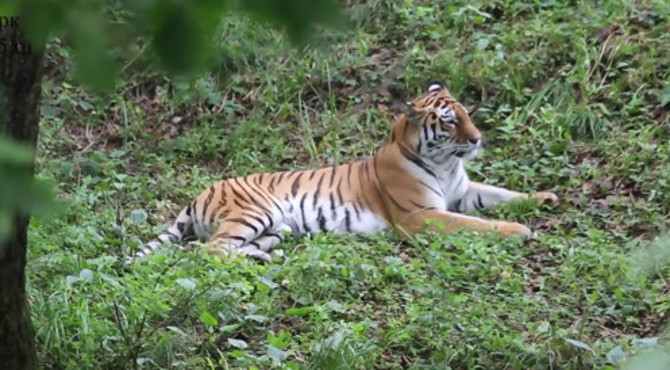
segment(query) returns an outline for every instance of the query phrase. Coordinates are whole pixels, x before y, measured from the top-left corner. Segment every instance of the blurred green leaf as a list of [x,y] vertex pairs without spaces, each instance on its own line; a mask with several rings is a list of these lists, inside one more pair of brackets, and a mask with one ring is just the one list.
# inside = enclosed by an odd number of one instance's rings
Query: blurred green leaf
[[0,136],[0,242],[7,238],[12,228],[13,216],[17,211],[24,214],[45,215],[55,211],[59,208],[59,203],[55,199],[54,183],[43,179],[35,179],[32,168],[34,155],[32,150],[25,146]]
[[133,224],[138,225],[143,223],[146,221],[148,216],[145,210],[139,209],[135,209],[137,210],[133,210],[130,214],[130,222]]
[[585,343],[581,341],[568,338],[564,338],[567,342],[576,347],[582,349],[589,351],[593,351],[591,347]]
[[652,242],[637,248],[628,256],[629,262],[635,274],[640,274],[647,276],[656,273],[661,268],[670,264],[670,231],[656,237]]
[[[214,63],[213,44],[222,16],[232,1],[209,0],[124,0],[120,2],[136,32],[149,38],[154,51],[167,71],[172,74],[198,73]],[[77,77],[90,87],[102,91],[110,89],[115,83],[118,73],[118,67],[110,48],[112,40],[108,31],[121,28],[118,22],[109,22],[105,15],[105,2],[98,0],[24,0],[21,11],[24,16],[30,41],[36,45],[44,45],[49,36],[55,33],[64,33],[65,39],[71,39],[74,47]],[[290,0],[286,1],[250,0],[241,2],[240,7],[256,19],[284,29],[294,43],[304,44],[316,35],[315,28],[317,24],[336,26],[343,23],[344,18],[336,0]],[[113,38],[115,46],[131,41],[129,30],[123,29],[123,35]]]
[[241,349],[246,349],[248,346],[248,344],[243,340],[228,338],[227,340],[230,345],[236,348]]
[[286,29],[289,37],[294,43],[302,44],[310,40],[314,34],[316,24],[321,23],[334,27],[343,24],[344,18],[336,1],[330,0],[317,1],[307,0],[290,0],[286,1],[260,0],[247,0],[242,3],[242,7],[258,19]]
[[269,345],[267,349],[267,355],[272,359],[278,362],[280,362],[284,361],[288,358],[288,354],[286,352],[279,349],[272,345]]
[[200,319],[206,326],[211,327],[217,325],[218,323],[217,319],[210,314],[210,313],[206,311],[202,313],[201,312]]

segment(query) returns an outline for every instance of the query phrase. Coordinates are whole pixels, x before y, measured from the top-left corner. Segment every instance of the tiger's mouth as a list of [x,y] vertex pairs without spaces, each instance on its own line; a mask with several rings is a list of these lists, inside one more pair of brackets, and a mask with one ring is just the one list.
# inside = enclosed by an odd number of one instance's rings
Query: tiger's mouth
[[463,158],[468,159],[476,157],[481,151],[481,145],[474,145],[470,147],[465,149],[458,150],[453,154],[459,158]]

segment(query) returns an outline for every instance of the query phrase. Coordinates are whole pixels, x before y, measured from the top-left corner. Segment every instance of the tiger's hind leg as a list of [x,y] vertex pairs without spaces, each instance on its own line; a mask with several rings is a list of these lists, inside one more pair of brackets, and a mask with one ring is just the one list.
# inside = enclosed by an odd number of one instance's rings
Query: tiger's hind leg
[[289,226],[283,224],[275,230],[270,230],[257,238],[244,245],[238,249],[240,253],[272,264],[273,260],[269,253],[278,245],[282,243],[285,239],[283,233],[292,231]]
[[250,242],[249,245],[253,245],[263,252],[271,252],[274,248],[285,240],[283,232],[291,232],[292,230],[288,225],[282,224],[277,228],[269,231],[263,234],[256,239]]
[[230,218],[225,220],[208,243],[209,244],[208,253],[214,256],[225,256],[236,253],[240,253],[248,256],[268,262],[272,263],[272,258],[269,253],[273,248],[284,240],[282,232],[292,230],[284,224],[273,230],[266,230],[265,227],[258,227],[250,222],[240,218]]
[[291,228],[287,224],[283,224],[278,227],[265,233],[241,248],[240,251],[244,254],[260,259],[267,262],[272,263],[272,258],[269,254],[274,248],[285,240],[283,232],[292,232]]

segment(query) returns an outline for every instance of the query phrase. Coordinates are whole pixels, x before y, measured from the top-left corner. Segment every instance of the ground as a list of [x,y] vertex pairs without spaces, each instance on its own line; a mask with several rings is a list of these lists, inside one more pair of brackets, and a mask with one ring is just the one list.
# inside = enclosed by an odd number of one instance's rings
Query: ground
[[[94,95],[76,81],[67,40],[51,41],[47,58],[38,164],[41,176],[56,179],[65,207],[57,216],[33,220],[30,231],[28,293],[44,368],[225,368],[419,368],[613,368],[658,340],[670,305],[664,238],[654,240],[667,229],[670,206],[670,47],[670,5],[662,0],[580,2],[496,0],[440,3],[421,1],[348,2],[351,27],[329,32],[318,46],[295,50],[280,33],[253,24],[237,13],[225,18],[219,41],[219,63],[214,71],[196,79],[166,78],[142,43],[120,52],[124,77],[112,94]],[[466,233],[448,236],[424,235],[411,244],[390,235],[337,237],[329,235],[286,241],[276,253],[276,264],[249,264],[243,258],[224,264],[204,256],[195,244],[184,250],[168,247],[125,273],[115,264],[165,228],[188,201],[217,179],[263,171],[304,168],[346,162],[370,154],[386,140],[397,105],[419,93],[431,79],[442,81],[463,104],[480,106],[474,120],[485,135],[485,153],[467,165],[473,179],[526,192],[552,189],[561,199],[556,208],[525,202],[482,215],[521,222],[541,232],[537,241],[525,243]]]

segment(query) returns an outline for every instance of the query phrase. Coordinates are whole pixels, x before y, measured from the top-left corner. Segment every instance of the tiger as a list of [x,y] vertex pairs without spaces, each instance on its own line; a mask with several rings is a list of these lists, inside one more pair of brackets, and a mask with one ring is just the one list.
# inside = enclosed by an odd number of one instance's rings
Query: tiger
[[323,232],[372,234],[392,230],[402,239],[410,239],[419,233],[430,232],[446,234],[463,229],[480,233],[492,232],[500,238],[519,237],[527,241],[536,235],[522,223],[488,219],[462,213],[495,208],[498,204],[520,199],[534,199],[543,203],[558,203],[558,197],[553,192],[545,191],[528,194],[469,180],[463,163],[475,157],[482,150],[482,135],[472,120],[474,109],[469,110],[456,100],[441,82],[431,82],[420,95],[405,103],[392,128],[388,141],[371,156],[349,163],[314,169],[252,174],[223,180],[205,190],[182,210],[169,228],[125,260],[124,266],[143,258],[165,243],[177,243],[194,236],[204,242],[206,253],[220,258],[241,255],[272,263],[271,251],[284,241],[286,235],[297,237]]

